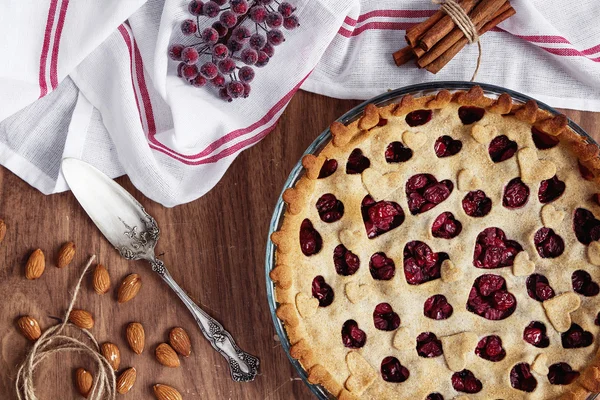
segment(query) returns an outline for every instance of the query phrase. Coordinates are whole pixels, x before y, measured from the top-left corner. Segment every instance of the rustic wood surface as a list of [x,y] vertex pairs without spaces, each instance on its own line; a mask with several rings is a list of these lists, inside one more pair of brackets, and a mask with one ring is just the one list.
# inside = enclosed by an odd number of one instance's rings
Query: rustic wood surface
[[[112,289],[100,297],[91,288],[91,276],[86,278],[77,306],[93,312],[96,324],[92,331],[100,342],[111,341],[120,346],[122,358],[121,369],[134,365],[138,372],[137,382],[125,399],[152,398],[152,384],[165,383],[178,388],[186,399],[311,399],[311,393],[299,379],[276,338],[266,299],[264,259],[268,227],[272,211],[288,173],[310,143],[329,123],[360,102],[333,99],[300,91],[292,100],[275,130],[260,143],[240,155],[217,186],[203,198],[169,210],[142,196],[125,177],[116,180],[142,202],[159,223],[162,233],[157,249],[174,277],[188,293],[227,327],[242,348],[261,358],[261,373],[253,383],[235,383],[231,381],[225,360],[213,350],[199,332],[193,319],[180,301],[143,262],[126,262],[120,258],[81,209],[71,193],[44,196],[4,168],[0,168],[0,218],[6,221],[8,232],[0,248],[0,399],[15,399],[14,382],[17,367],[29,347],[28,341],[17,332],[15,321],[18,316],[28,314],[36,317],[44,328],[56,323],[54,318],[62,315],[71,296],[70,292],[88,255],[94,253],[111,274]],[[38,369],[36,381],[40,400],[79,398],[72,384],[74,370],[79,366],[90,367],[89,361],[73,355],[62,355],[49,360]],[[175,326],[182,326],[191,335],[193,350],[191,357],[182,360],[181,368],[173,369],[161,366],[154,359],[154,347],[167,339],[168,331]],[[132,272],[140,273],[143,283],[139,295],[127,304],[116,303],[116,288],[122,278]],[[146,349],[140,356],[128,350],[124,337],[124,327],[131,321],[140,321],[146,329]],[[24,276],[24,266],[29,254],[38,247],[45,251],[47,264],[45,273],[38,281],[27,281]],[[600,113],[564,112],[596,138],[600,140]],[[61,244],[70,240],[77,244],[75,262],[63,269],[56,268],[54,259]]]

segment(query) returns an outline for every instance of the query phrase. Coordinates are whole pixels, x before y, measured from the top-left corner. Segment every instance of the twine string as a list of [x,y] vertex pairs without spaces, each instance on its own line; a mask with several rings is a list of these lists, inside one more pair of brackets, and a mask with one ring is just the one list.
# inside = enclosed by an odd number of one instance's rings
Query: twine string
[[[96,368],[96,374],[88,398],[90,400],[101,400],[105,399],[114,400],[116,395],[116,377],[113,369],[106,358],[100,354],[98,342],[88,330],[80,328],[68,322],[68,318],[73,308],[80,290],[83,279],[96,256],[92,255],[85,266],[74,289],[73,295],[67,310],[61,323],[47,329],[35,343],[18,369],[15,385],[18,400],[37,400],[34,382],[34,373],[38,365],[50,356],[65,352],[76,352],[86,355],[94,361]],[[83,334],[93,346],[88,345],[78,338],[68,334],[69,330]]]
[[482,47],[479,35],[478,35],[476,27],[463,8],[454,0],[432,0],[433,3],[441,5],[441,10],[447,14],[464,34],[470,44],[476,42],[478,46],[478,56],[475,70],[470,81],[473,82],[475,79],[479,70],[482,58]]

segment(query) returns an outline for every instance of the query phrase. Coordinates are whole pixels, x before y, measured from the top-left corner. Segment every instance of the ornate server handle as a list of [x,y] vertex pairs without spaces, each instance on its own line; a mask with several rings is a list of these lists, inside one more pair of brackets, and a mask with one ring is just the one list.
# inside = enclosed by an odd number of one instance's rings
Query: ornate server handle
[[258,370],[259,362],[258,358],[243,351],[239,348],[232,337],[229,332],[225,330],[221,324],[210,316],[193,301],[189,297],[173,279],[161,260],[155,258],[151,263],[153,271],[157,272],[182,301],[193,315],[202,333],[211,344],[213,348],[226,358],[229,364],[233,381],[244,382],[254,380]]

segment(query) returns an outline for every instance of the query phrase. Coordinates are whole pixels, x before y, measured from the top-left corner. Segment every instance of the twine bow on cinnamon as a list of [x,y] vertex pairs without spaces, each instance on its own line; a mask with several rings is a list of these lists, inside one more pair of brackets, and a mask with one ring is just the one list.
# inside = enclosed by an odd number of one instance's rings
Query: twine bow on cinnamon
[[[116,395],[116,377],[112,367],[99,351],[99,346],[93,335],[87,329],[81,329],[68,322],[68,318],[77,298],[83,278],[96,256],[92,255],[85,266],[75,287],[72,299],[66,312],[63,321],[59,324],[47,329],[36,341],[18,370],[15,385],[18,400],[38,400],[34,383],[34,373],[37,366],[50,356],[63,352],[77,352],[88,356],[95,362],[96,370],[94,382],[88,397],[89,400],[101,400],[105,399],[114,400]],[[66,332],[70,329],[84,333],[94,347],[92,347]]]

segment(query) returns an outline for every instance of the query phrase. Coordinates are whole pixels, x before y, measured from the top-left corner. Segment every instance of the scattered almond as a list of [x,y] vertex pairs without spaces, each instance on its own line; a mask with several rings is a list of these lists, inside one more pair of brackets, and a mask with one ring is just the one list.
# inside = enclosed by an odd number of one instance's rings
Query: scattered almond
[[187,357],[191,354],[191,343],[190,339],[188,335],[184,329],[180,327],[175,327],[170,331],[169,336],[169,342],[173,349],[182,356]]
[[89,396],[92,386],[93,382],[93,378],[90,372],[82,368],[78,368],[75,373],[75,385],[77,389],[82,396],[86,398]]
[[44,272],[45,268],[45,258],[43,253],[40,249],[36,249],[30,256],[27,262],[25,269],[25,274],[26,278],[30,280],[34,280],[40,278]]
[[57,258],[56,264],[58,268],[63,268],[70,264],[73,259],[75,255],[75,250],[76,250],[74,242],[66,242],[60,249]]
[[93,276],[93,287],[96,293],[101,294],[105,294],[110,288],[110,277],[108,272],[106,268],[102,265],[98,264],[95,269]]
[[131,367],[122,372],[119,376],[117,380],[117,393],[124,394],[130,391],[134,384],[136,379],[137,374],[135,368]]
[[29,316],[21,316],[17,321],[17,325],[23,335],[29,340],[34,341],[38,339],[41,335],[41,330],[39,324],[33,317]]
[[127,326],[126,333],[126,339],[132,351],[138,355],[142,353],[144,349],[145,345],[145,332],[143,327],[140,323],[136,322],[132,322]]
[[170,386],[162,384],[157,384],[152,387],[157,400],[183,400],[182,396],[177,390]]
[[138,293],[141,287],[141,277],[137,274],[131,274],[126,276],[119,287],[117,299],[118,299],[118,303],[124,303],[134,298]]
[[169,344],[165,343],[160,343],[157,347],[155,351],[155,355],[158,362],[163,365],[168,367],[175,368],[180,366],[180,362],[176,352]]
[[93,317],[91,313],[85,310],[78,309],[74,309],[70,312],[68,320],[75,325],[83,329],[92,329],[94,325]]
[[5,222],[2,220],[0,220],[0,243],[2,242],[6,234],[7,228]]
[[101,345],[101,352],[103,356],[104,356],[115,371],[119,369],[121,359],[120,355],[120,351],[118,347],[114,344],[109,342],[107,342]]

